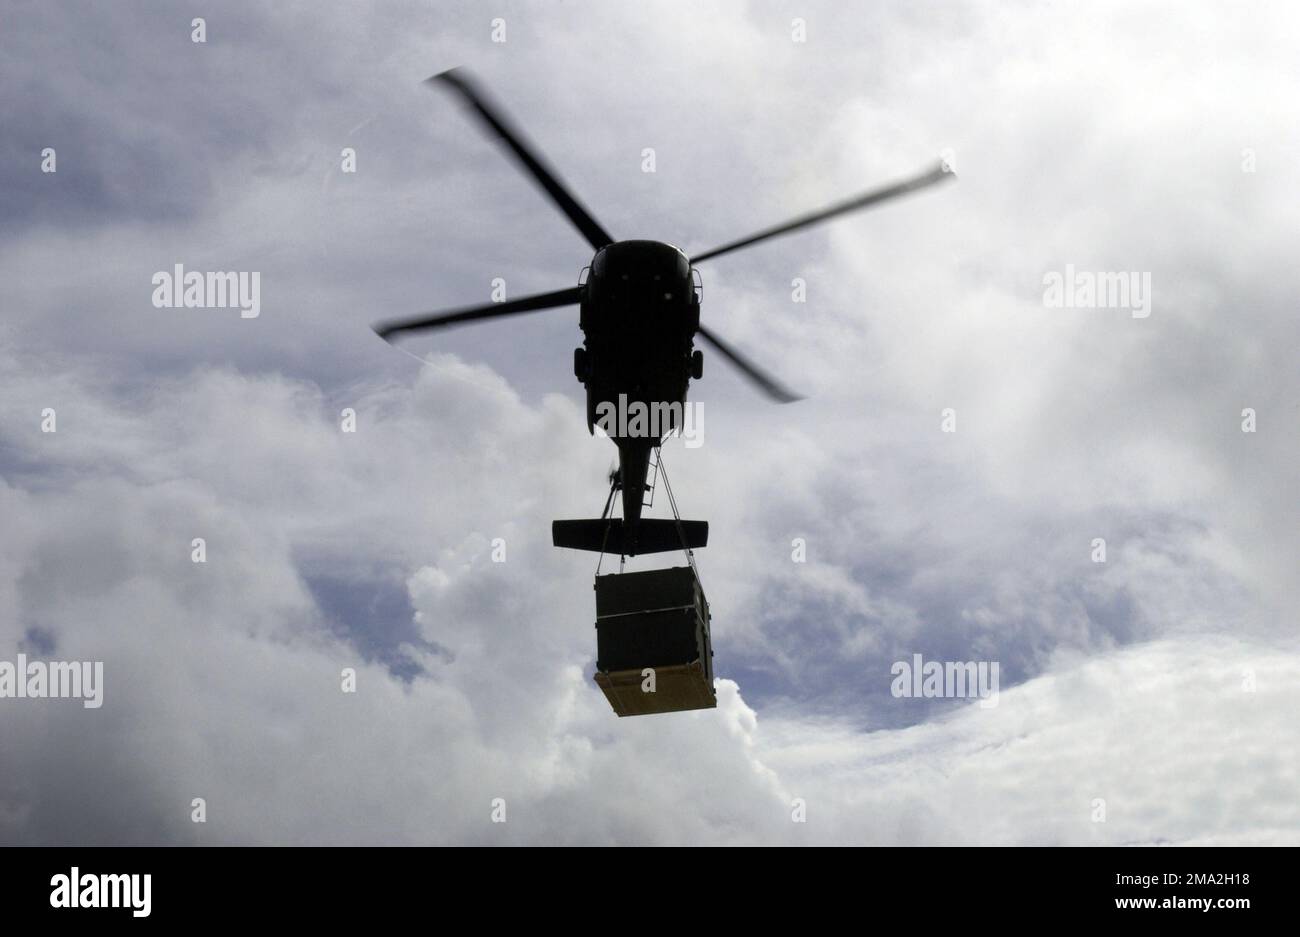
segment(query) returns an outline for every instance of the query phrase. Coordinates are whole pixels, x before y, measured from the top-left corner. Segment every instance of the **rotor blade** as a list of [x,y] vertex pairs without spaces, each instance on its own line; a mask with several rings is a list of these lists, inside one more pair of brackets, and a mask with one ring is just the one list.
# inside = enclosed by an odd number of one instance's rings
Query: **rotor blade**
[[439,328],[470,321],[500,317],[574,304],[580,301],[580,287],[573,287],[549,293],[538,294],[513,300],[466,308],[438,314],[427,313],[406,319],[392,320],[377,323],[372,327],[380,337],[389,340],[397,333],[432,328]]
[[692,263],[698,263],[780,235],[785,234],[821,222],[842,214],[870,206],[937,183],[949,177],[955,178],[955,174],[941,162],[933,168],[919,175],[860,195],[834,204],[824,209],[800,216],[789,222],[763,230],[753,235],[696,255],[692,255]]
[[788,403],[803,399],[800,395],[795,394],[784,387],[773,377],[765,372],[720,338],[701,325],[697,333],[702,337],[733,364],[765,393],[777,401],[783,403]]
[[495,132],[528,172],[540,185],[595,249],[599,249],[613,242],[613,238],[563,185],[556,174],[528,144],[522,134],[484,94],[472,79],[458,69],[452,69],[433,76],[426,81],[431,84],[440,80],[458,92],[489,129]]

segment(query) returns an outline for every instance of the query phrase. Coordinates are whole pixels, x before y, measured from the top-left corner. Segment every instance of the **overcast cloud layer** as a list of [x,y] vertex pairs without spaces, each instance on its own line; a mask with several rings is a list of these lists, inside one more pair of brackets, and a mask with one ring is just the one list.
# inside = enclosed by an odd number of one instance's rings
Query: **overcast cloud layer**
[[[225,6],[209,11],[59,3],[15,5],[0,38],[0,656],[104,661],[105,704],[0,699],[0,843],[1173,843],[1300,842],[1297,442],[1296,205],[1300,203],[1300,17],[1285,3],[1229,14],[1210,4],[1036,9],[989,3],[846,12],[816,4],[586,4]],[[403,356],[368,331],[375,319],[485,300],[496,276],[516,295],[571,286],[591,252],[454,104],[419,80],[456,64],[485,80],[615,236],[660,238],[698,251],[953,155],[958,183],[703,265],[705,319],[809,396],[786,408],[761,401],[706,350],[703,447],[664,447],[683,515],[710,520],[710,546],[697,555],[713,612],[718,711],[617,720],[594,685],[593,557],[550,547],[549,520],[598,513],[613,446],[587,435],[569,352],[581,338],[571,309],[409,342]],[[175,266],[261,272],[262,312],[153,308],[151,276]],[[1000,663],[998,705],[894,698],[890,666],[913,657]],[[1152,313],[1044,307],[1043,275],[1067,268],[1150,272]],[[207,43],[190,42],[192,16],[206,16]],[[358,172],[339,172],[342,148],[356,149]],[[192,538],[207,540],[207,563],[191,563]],[[44,147],[57,150],[57,173],[39,171]],[[206,799],[207,823],[190,822],[193,798]],[[357,668],[357,693],[339,691],[346,667]],[[494,797],[507,801],[507,823],[490,822]],[[356,410],[357,432],[340,432],[342,408]],[[806,20],[807,43],[791,41],[792,18]]]

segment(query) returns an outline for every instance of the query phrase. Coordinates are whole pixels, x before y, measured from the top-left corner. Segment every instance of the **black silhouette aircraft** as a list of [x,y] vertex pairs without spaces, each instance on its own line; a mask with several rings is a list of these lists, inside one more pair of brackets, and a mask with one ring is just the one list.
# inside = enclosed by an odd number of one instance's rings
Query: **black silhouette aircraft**
[[[574,353],[574,375],[586,387],[589,431],[599,423],[619,449],[619,468],[614,485],[622,491],[622,519],[554,521],[552,538],[556,546],[629,555],[705,546],[708,522],[641,518],[651,454],[682,411],[690,380],[702,378],[703,354],[693,346],[699,336],[770,398],[784,404],[800,398],[700,321],[701,295],[695,264],[933,185],[954,175],[944,162],[918,175],[864,193],[690,257],[674,245],[648,240],[616,240],[579,202],[521,133],[462,70],[453,69],[427,79],[430,84],[440,83],[457,93],[596,250],[586,278],[576,286],[511,300],[378,323],[374,331],[387,340],[404,333],[577,305],[584,342]],[[636,421],[601,421],[602,407],[668,414],[669,420],[652,421],[653,433]]]

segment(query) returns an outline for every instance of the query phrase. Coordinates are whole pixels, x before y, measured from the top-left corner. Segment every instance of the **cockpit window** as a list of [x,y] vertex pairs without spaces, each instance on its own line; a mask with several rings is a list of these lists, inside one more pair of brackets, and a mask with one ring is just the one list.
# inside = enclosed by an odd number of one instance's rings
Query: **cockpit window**
[[690,275],[690,263],[681,252],[665,244],[645,241],[628,241],[608,246],[597,253],[593,260],[591,268],[592,276],[602,279],[645,281],[649,282],[655,279],[684,279]]

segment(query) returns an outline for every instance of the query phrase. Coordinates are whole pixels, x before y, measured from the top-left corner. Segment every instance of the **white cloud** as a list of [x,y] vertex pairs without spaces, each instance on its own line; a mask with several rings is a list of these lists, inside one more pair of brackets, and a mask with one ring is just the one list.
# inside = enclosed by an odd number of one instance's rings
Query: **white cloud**
[[[564,401],[527,406],[490,373],[444,356],[420,372],[413,388],[378,387],[358,396],[359,433],[343,434],[311,385],[213,370],[168,385],[120,422],[111,445],[96,432],[79,432],[77,414],[105,405],[105,388],[61,380],[67,428],[49,438],[31,418],[3,426],[25,464],[48,458],[71,474],[55,486],[25,488],[21,472],[0,493],[12,532],[3,551],[4,647],[16,647],[32,624],[46,630],[58,657],[106,661],[105,708],[9,701],[0,738],[9,768],[0,792],[0,838],[6,841],[355,842],[975,842],[1101,842],[1228,839],[1294,840],[1299,821],[1283,791],[1298,749],[1291,745],[1297,654],[1215,637],[1142,645],[1089,660],[1057,661],[1040,677],[1003,693],[994,711],[967,705],[931,723],[861,734],[851,718],[754,712],[731,679],[720,681],[718,711],[618,721],[585,673],[594,654],[588,562],[554,552],[543,540],[549,509],[586,488],[557,455],[524,471],[508,452],[572,445],[598,449]],[[294,559],[305,550],[359,570],[405,569],[421,632],[443,650],[409,648],[426,670],[406,683],[325,627]],[[9,372],[4,395],[29,411],[45,379]],[[507,563],[489,561],[489,534],[513,524]],[[208,564],[189,563],[189,537],[197,530],[208,537]],[[419,494],[489,489],[500,496],[487,502]],[[1099,827],[1088,820],[1091,797],[1106,797],[1110,819]],[[190,799],[207,799],[209,824],[189,823]],[[490,823],[490,798],[507,799],[507,825]],[[340,670],[359,669],[357,694],[340,693]],[[789,821],[794,796],[808,802],[808,824]],[[458,446],[464,430],[503,446]],[[1240,690],[1246,667],[1255,671],[1256,694]]]

